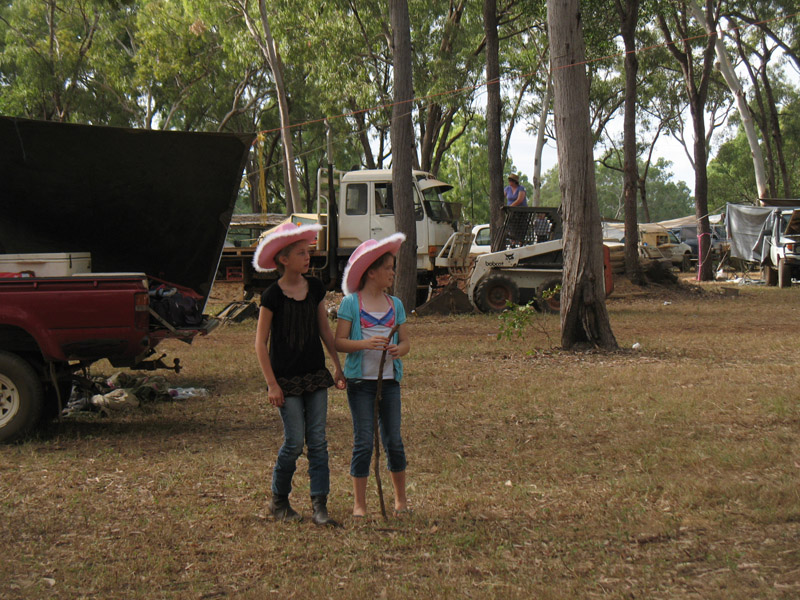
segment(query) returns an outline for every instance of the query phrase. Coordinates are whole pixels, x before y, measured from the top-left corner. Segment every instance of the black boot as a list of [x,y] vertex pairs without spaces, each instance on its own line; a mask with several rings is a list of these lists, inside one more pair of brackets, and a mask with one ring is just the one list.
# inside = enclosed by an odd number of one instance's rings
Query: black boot
[[291,508],[289,501],[288,495],[277,494],[273,494],[269,507],[270,512],[275,519],[279,521],[302,521],[302,516]]
[[311,496],[313,511],[312,522],[317,525],[325,525],[333,527],[340,527],[339,523],[329,517],[327,509],[327,495]]

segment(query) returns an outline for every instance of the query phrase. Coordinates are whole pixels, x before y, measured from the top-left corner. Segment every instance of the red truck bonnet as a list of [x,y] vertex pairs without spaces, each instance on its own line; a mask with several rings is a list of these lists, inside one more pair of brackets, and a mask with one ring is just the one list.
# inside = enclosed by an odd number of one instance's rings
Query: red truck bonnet
[[90,252],[93,273],[142,273],[192,289],[206,300],[214,278],[241,181],[241,175],[254,134],[202,133],[123,129],[0,117],[0,252],[12,253]]

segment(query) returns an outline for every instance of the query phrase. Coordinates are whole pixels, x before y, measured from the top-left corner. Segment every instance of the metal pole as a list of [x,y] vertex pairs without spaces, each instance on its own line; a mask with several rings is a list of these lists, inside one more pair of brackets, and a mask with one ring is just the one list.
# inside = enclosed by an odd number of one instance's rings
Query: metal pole
[[328,177],[328,242],[327,246],[328,258],[328,273],[330,280],[330,288],[335,289],[337,285],[339,276],[339,267],[337,250],[338,248],[338,214],[336,196],[336,192],[334,182],[334,169],[332,139],[332,130],[327,119],[325,120],[327,143]]

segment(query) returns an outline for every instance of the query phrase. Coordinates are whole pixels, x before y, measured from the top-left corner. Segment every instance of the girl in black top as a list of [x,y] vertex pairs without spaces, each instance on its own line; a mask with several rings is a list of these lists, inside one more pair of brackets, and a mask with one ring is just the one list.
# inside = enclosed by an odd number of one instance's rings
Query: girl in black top
[[[319,525],[338,525],[327,514],[327,498],[329,491],[329,471],[326,434],[327,388],[334,384],[341,389],[346,387],[324,303],[325,291],[320,281],[307,275],[310,259],[309,246],[320,229],[319,225],[296,226],[288,222],[269,233],[259,245],[254,256],[254,267],[260,271],[278,270],[282,276],[262,294],[255,344],[256,354],[268,386],[268,397],[271,404],[279,408],[284,428],[284,441],[273,470],[270,511],[277,520],[292,521],[303,519],[290,505],[289,500],[297,460],[306,445],[309,467],[310,489],[313,511],[312,521]],[[326,368],[322,342],[327,349],[335,369],[333,377]]]

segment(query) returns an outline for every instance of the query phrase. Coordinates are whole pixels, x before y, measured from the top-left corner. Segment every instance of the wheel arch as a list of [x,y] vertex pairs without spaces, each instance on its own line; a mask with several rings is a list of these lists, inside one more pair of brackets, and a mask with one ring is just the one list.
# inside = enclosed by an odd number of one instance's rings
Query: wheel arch
[[30,362],[43,363],[45,359],[40,345],[37,339],[28,331],[21,327],[13,325],[4,324],[0,326],[0,349],[21,356]]

